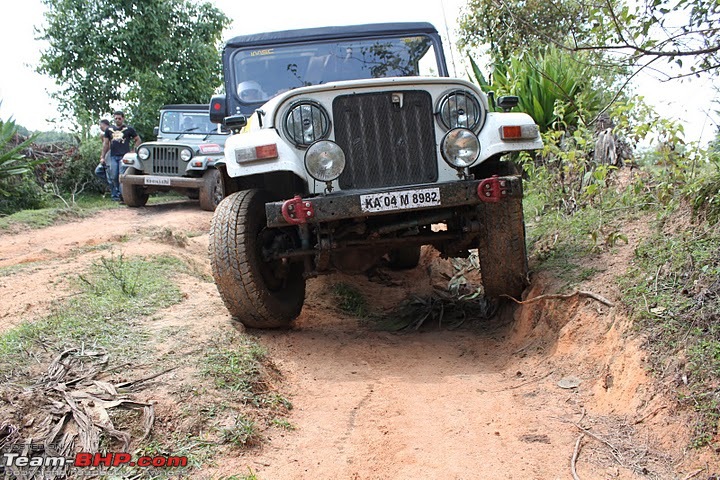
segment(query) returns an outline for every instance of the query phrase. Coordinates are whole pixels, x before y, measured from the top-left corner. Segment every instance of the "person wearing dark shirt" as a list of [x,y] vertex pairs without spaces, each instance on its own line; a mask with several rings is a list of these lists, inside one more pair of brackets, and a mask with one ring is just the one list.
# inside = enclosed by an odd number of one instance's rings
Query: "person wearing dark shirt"
[[122,201],[119,179],[121,173],[122,159],[125,154],[131,152],[141,144],[141,138],[132,127],[125,124],[125,117],[123,111],[116,111],[113,115],[115,125],[111,125],[105,131],[101,156],[101,161],[105,158],[105,154],[109,151],[110,155],[111,183],[111,196],[114,201]]
[[[106,187],[111,187],[111,179],[109,165],[109,156],[107,153],[101,160],[95,169],[95,174],[98,179],[103,187],[103,192]],[[101,131],[100,136],[102,142],[105,132],[110,125],[110,122],[106,119],[101,119],[99,123],[99,127]]]

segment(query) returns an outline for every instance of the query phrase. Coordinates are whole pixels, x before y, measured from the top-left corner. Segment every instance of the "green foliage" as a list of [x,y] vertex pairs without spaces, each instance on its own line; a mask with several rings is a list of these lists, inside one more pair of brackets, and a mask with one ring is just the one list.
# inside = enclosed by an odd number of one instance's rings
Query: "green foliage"
[[[630,306],[634,319],[649,338],[646,347],[651,351],[653,367],[659,372],[667,371],[686,379],[678,393],[680,401],[696,411],[698,415],[695,431],[694,446],[706,445],[716,435],[720,416],[720,392],[716,389],[720,378],[720,324],[716,321],[720,314],[720,255],[717,249],[720,239],[720,229],[702,224],[691,224],[670,233],[662,220],[657,224],[655,234],[638,247],[632,266],[621,280],[624,294],[623,301]],[[677,208],[672,216],[679,219],[688,214],[684,208]]]
[[518,110],[529,114],[540,127],[542,133],[550,129],[561,130],[574,130],[580,123],[587,124],[610,100],[609,96],[600,86],[603,82],[596,68],[585,62],[582,56],[573,56],[552,46],[537,54],[522,53],[507,61],[494,61],[490,81],[486,81],[477,63],[471,58],[471,63],[475,79],[485,91],[494,91],[496,95],[515,95],[519,97]]
[[332,292],[337,304],[341,311],[357,317],[365,317],[369,315],[369,308],[366,300],[360,291],[351,285],[344,283],[337,283],[332,285]]
[[255,393],[259,393],[258,389],[262,374],[261,362],[265,359],[267,353],[264,348],[247,337],[241,337],[238,345],[227,347],[219,346],[210,350],[203,360],[203,374],[213,379],[218,388],[240,393],[244,400],[250,400]]
[[561,0],[550,3],[540,0],[519,1],[515,0],[498,1],[494,0],[469,0],[460,18],[460,48],[488,46],[492,58],[500,62],[510,61],[515,55],[524,51],[535,51],[565,38],[574,27],[577,31],[579,38],[586,38],[591,32],[590,26],[583,21],[583,5],[573,0]]
[[241,415],[238,415],[233,426],[221,430],[220,433],[222,441],[226,443],[230,443],[238,447],[247,448],[258,445],[262,442],[262,437],[254,421]]
[[[118,353],[135,353],[143,347],[146,333],[137,330],[133,319],[178,302],[182,299],[179,289],[167,279],[164,269],[160,268],[152,258],[137,258],[126,259],[121,256],[122,262],[115,257],[112,273],[102,262],[96,263],[79,284],[80,291],[68,301],[57,307],[51,315],[31,322],[22,323],[19,327],[0,335],[0,365],[5,373],[27,367],[29,357],[34,359],[62,350],[68,345],[96,345]],[[119,288],[118,270],[121,276],[138,275],[134,280],[138,293],[132,297]]]
[[229,19],[210,3],[196,4],[189,0],[150,0],[142,2],[128,2],[121,0],[94,2],[86,0],[42,0],[47,7],[46,24],[40,30],[40,38],[48,42],[49,47],[42,52],[38,72],[52,76],[61,88],[57,96],[62,110],[73,118],[86,138],[97,119],[120,107],[124,109],[142,138],[149,139],[157,120],[159,106],[168,103],[206,103],[220,82],[220,59],[218,48],[223,29],[229,24]]
[[[525,1],[513,0],[469,0],[460,21],[461,45],[475,47],[489,44],[490,53],[495,60],[507,61],[522,51],[536,52],[538,48],[553,44],[570,51],[590,53],[596,63],[624,68],[631,67],[643,68],[658,60],[666,61],[681,68],[689,66],[688,73],[717,72],[720,61],[720,5],[716,0],[651,0],[647,2],[631,2],[620,0],[592,3],[570,0],[547,2],[536,0]],[[622,52],[611,57],[608,52]]]
[[[23,175],[30,172],[40,162],[27,159],[23,152],[26,149],[33,143],[34,138],[30,137],[24,140],[18,141],[18,129],[13,120],[4,121],[0,120],[0,180],[6,180],[11,177]],[[4,191],[0,186],[0,195],[7,196],[8,192]]]
[[44,197],[43,192],[34,180],[32,173],[34,168],[43,161],[37,160],[29,160],[23,152],[33,144],[34,137],[30,137],[24,140],[19,139],[19,128],[13,120],[4,121],[0,120],[0,214],[7,215],[23,209],[40,207],[43,203]]

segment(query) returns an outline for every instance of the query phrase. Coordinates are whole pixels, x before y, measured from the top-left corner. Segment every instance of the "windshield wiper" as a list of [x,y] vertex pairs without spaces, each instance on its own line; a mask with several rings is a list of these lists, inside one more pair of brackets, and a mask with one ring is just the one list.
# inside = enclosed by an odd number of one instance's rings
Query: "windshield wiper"
[[192,127],[185,129],[182,133],[181,131],[175,139],[176,140],[177,140],[188,132],[190,132],[198,129],[198,127]]

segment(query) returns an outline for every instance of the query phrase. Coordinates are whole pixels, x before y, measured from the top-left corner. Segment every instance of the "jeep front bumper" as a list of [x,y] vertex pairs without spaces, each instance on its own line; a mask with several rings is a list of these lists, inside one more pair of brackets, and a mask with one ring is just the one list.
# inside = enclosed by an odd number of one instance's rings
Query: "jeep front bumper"
[[281,227],[308,223],[315,224],[347,219],[369,217],[393,214],[405,214],[410,215],[415,212],[454,208],[464,206],[477,205],[486,202],[501,202],[505,198],[522,197],[522,187],[521,178],[517,176],[492,177],[487,179],[458,181],[443,183],[394,187],[383,189],[359,191],[348,193],[342,191],[321,196],[303,198],[299,196],[288,200],[266,204],[267,226],[272,227]]
[[193,188],[198,189],[202,187],[204,182],[203,178],[177,177],[146,175],[124,175],[120,177],[120,182],[124,185],[138,185],[148,187]]

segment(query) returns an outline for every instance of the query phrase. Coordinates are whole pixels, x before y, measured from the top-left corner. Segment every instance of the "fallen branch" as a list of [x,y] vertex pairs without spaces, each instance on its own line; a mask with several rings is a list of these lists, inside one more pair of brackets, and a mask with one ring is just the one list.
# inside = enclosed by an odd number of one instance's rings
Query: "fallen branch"
[[592,292],[578,290],[570,294],[546,294],[522,301],[518,300],[511,296],[507,295],[502,295],[500,296],[508,298],[518,304],[527,304],[546,299],[563,299],[563,300],[578,296],[591,298],[609,307],[613,307],[614,303],[603,297]]
[[610,452],[614,458],[618,463],[620,465],[624,467],[626,465],[622,461],[618,456],[617,452],[618,452],[617,448],[615,447],[607,441],[598,436],[586,429],[577,424],[574,424],[575,427],[579,429],[582,433],[586,434],[591,437],[606,445],[610,450]]
[[668,407],[665,405],[663,405],[654,410],[635,421],[634,420],[633,425],[636,425],[655,415],[659,412]]
[[502,389],[494,391],[493,393],[494,393],[515,389],[520,388],[529,384],[537,382],[549,376],[554,373],[554,370],[550,371],[544,375],[535,379],[527,381],[517,385]]
[[576,469],[576,462],[579,455],[581,443],[585,433],[581,433],[577,439],[574,450],[571,460],[571,472],[574,480],[581,480],[577,474]]

